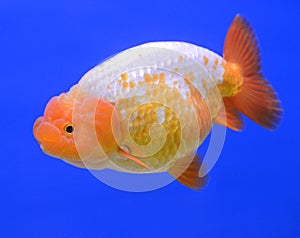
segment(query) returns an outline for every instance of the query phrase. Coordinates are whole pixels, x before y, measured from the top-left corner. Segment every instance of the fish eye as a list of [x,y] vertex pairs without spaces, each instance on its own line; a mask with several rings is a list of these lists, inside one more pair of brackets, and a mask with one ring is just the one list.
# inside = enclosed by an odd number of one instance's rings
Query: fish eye
[[69,134],[73,133],[74,129],[74,127],[70,124],[68,124],[64,127],[64,131]]

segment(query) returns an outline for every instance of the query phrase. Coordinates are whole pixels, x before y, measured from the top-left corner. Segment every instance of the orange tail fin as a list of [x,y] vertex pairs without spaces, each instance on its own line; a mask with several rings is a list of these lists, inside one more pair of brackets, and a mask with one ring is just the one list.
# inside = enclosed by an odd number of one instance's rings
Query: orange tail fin
[[[282,115],[282,110],[278,99],[274,90],[266,80],[261,72],[261,62],[258,45],[254,32],[246,20],[239,15],[237,15],[229,29],[225,39],[223,55],[226,61],[237,65],[239,69],[239,73],[242,77],[242,83],[240,86],[238,94],[234,96],[226,98],[224,101],[226,109],[230,108],[229,112],[231,120],[229,116],[229,125],[232,120],[232,112],[240,112],[260,125],[268,129],[274,129],[277,127]],[[237,113],[236,121],[240,122],[238,126],[230,125],[235,129],[239,130],[242,125],[241,119]]]

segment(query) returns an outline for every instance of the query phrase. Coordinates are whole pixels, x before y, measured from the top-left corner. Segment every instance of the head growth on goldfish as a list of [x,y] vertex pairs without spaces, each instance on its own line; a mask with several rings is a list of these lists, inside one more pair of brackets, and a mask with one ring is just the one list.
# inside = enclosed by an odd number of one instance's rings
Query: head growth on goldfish
[[[57,158],[72,160],[80,160],[80,157],[76,148],[74,134],[76,127],[73,123],[73,113],[77,92],[77,87],[75,86],[67,93],[62,93],[61,95],[53,97],[48,103],[45,109],[43,117],[38,118],[34,124],[33,132],[42,149],[45,153]],[[116,148],[116,143],[115,143],[111,128],[111,117],[113,110],[113,105],[104,101],[98,100],[95,116],[95,128],[98,139],[105,153],[109,153]],[[87,98],[85,103],[88,103],[88,100],[93,100]]]

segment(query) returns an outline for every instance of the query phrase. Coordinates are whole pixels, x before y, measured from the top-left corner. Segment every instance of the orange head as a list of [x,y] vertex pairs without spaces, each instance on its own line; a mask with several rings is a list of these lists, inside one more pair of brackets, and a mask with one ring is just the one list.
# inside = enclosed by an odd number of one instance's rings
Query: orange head
[[[57,158],[72,160],[80,160],[80,157],[76,148],[74,138],[74,132],[77,126],[72,123],[74,101],[76,97],[76,89],[75,87],[69,92],[53,97],[48,103],[45,109],[43,117],[39,117],[35,122],[33,128],[33,133],[41,148],[45,153]],[[99,143],[106,154],[108,154],[117,147],[112,133],[111,124],[111,116],[114,108],[112,104],[99,99],[95,115],[95,129]]]

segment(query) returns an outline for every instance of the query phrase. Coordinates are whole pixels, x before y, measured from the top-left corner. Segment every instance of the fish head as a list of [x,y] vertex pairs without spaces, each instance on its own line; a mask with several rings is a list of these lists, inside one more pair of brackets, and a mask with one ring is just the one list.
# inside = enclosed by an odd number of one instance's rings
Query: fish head
[[[78,117],[72,114],[80,113],[74,111],[74,107],[77,93],[77,89],[73,87],[68,93],[64,93],[58,96],[53,97],[48,103],[44,111],[44,115],[36,120],[33,127],[33,133],[35,138],[38,142],[43,152],[51,156],[65,160],[70,160],[77,161],[82,160],[82,153],[79,153],[78,146],[75,145],[80,144],[80,151],[86,151],[91,154],[93,149],[91,145],[95,144],[91,140],[92,135],[96,135],[96,144],[102,148],[103,154],[95,152],[101,160],[108,154],[116,150],[117,147],[112,130],[112,126],[111,119],[114,108],[114,105],[101,99],[97,99],[90,97],[85,98],[84,100],[80,101],[82,110],[80,111],[81,115]],[[74,118],[86,118],[81,120],[74,121]],[[77,132],[80,131],[80,135],[75,131],[81,127]],[[76,140],[80,140],[80,143],[76,144]],[[93,126],[87,126],[93,122]],[[93,115],[92,121],[90,115]],[[90,106],[92,105],[96,105],[96,107]],[[89,128],[85,130],[81,128]]]
[[72,114],[73,108],[71,104],[65,100],[60,96],[54,96],[48,103],[44,111],[44,115],[36,120],[33,127],[33,133],[35,138],[38,142],[43,152],[47,154],[57,158],[68,159],[79,159],[74,140],[74,126],[72,123]]

